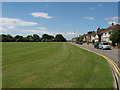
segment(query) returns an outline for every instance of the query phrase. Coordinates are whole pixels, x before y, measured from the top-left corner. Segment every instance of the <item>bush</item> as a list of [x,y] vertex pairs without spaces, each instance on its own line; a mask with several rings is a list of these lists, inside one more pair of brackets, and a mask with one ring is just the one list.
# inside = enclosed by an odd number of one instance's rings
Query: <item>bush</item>
[[97,40],[95,43],[99,43]]
[[118,43],[118,47],[120,48],[120,43]]
[[120,43],[120,29],[116,29],[118,30],[113,30],[112,34],[110,36],[110,40],[114,43],[118,43],[116,44]]
[[104,42],[108,42],[106,41],[101,41]]
[[83,43],[86,43],[88,41],[83,41]]

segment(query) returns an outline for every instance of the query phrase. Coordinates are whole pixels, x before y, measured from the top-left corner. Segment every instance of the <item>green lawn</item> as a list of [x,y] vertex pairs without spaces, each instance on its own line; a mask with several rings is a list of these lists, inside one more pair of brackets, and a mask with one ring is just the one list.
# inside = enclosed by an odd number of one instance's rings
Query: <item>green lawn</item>
[[3,51],[2,55],[3,71],[3,88],[113,88],[113,79],[111,70],[106,60],[102,57],[73,45],[66,43],[62,43],[52,42],[54,43],[48,42],[43,43],[37,42],[4,42],[3,45],[2,49]]

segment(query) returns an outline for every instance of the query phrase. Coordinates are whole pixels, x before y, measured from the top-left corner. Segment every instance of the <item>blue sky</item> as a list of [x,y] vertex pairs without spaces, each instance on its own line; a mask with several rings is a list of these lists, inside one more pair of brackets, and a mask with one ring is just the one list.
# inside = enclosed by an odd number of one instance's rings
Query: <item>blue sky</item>
[[[62,34],[68,39],[70,39],[76,36],[81,35],[88,32],[88,31],[95,30],[100,26],[102,27],[100,28],[106,28],[111,25],[111,22],[117,23],[118,18],[119,20],[118,13],[118,3],[116,2],[15,2],[3,2],[2,5],[2,16],[0,20],[2,20],[3,24],[1,28],[0,26],[0,30],[2,27],[2,33],[6,34],[17,35],[17,34],[25,36],[34,34],[38,34],[40,36],[45,33],[49,34],[54,35],[61,33]],[[72,33],[75,31],[77,33]]]

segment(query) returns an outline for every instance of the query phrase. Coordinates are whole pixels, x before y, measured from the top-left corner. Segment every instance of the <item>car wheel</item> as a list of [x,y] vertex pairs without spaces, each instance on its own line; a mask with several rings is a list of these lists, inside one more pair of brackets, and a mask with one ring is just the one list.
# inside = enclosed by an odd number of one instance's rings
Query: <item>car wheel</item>
[[101,49],[104,50],[103,46]]

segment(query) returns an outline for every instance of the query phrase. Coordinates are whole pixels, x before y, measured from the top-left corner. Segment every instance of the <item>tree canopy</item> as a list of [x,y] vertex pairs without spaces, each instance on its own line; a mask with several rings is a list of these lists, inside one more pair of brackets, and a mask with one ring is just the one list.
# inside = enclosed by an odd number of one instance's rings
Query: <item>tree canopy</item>
[[46,34],[43,34],[42,36],[42,40],[40,41],[45,42],[53,42],[54,36]]
[[81,35],[80,37],[76,37],[76,41],[78,41],[83,42],[83,38],[84,39]]
[[88,34],[91,34],[95,32],[96,31],[89,31]]
[[116,30],[113,30],[112,35],[111,33],[110,40],[114,43],[120,43],[120,29]]
[[26,37],[18,35],[14,36],[12,36],[9,34],[5,35],[7,34],[4,34],[0,35],[0,41],[5,42],[66,42],[66,39],[60,34],[56,35],[55,37],[51,35],[45,34],[42,35],[42,39],[41,37],[38,36],[40,35],[35,34],[31,35],[27,35]]
[[66,42],[66,39],[61,35],[63,34],[58,34],[55,36],[55,40],[58,42]]

